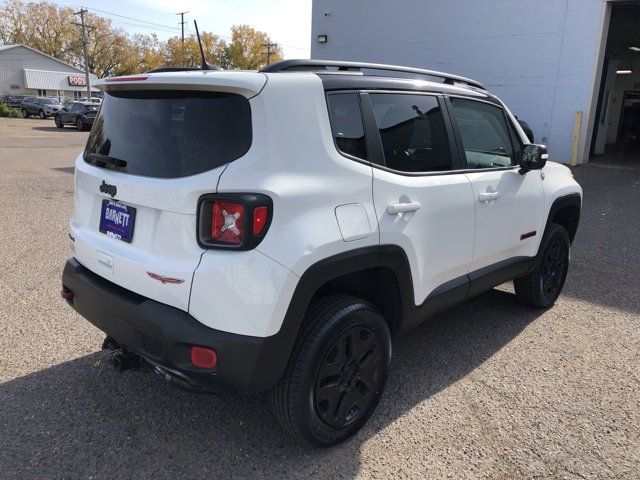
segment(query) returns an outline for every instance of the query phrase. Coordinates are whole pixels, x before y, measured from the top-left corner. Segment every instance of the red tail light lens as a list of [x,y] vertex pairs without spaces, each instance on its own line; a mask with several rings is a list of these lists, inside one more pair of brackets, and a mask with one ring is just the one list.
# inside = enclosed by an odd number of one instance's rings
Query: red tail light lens
[[254,209],[253,214],[253,235],[260,235],[264,229],[265,226],[268,219],[268,206],[259,206]]
[[211,227],[211,237],[216,241],[236,245],[241,244],[243,239],[244,212],[244,208],[242,204],[229,202],[216,201],[213,203]]
[[255,248],[266,235],[270,225],[273,211],[273,203],[270,197],[264,194],[250,193],[225,193],[223,194],[207,194],[200,197],[198,204],[198,213],[197,224],[198,244],[203,248],[246,250]]
[[202,368],[213,368],[217,365],[218,359],[217,353],[215,350],[203,347],[197,346],[192,346],[190,350],[190,357],[191,363],[195,366]]

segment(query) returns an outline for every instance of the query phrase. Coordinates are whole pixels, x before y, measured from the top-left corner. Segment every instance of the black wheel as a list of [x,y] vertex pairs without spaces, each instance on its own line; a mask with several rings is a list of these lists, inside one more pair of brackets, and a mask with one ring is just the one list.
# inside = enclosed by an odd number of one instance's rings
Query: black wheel
[[61,128],[65,127],[64,126],[59,116],[57,114],[54,118],[54,120],[56,127]]
[[272,392],[273,407],[276,415],[285,428],[301,439],[313,445],[325,447],[337,444],[357,432],[368,419],[376,408],[385,387],[391,358],[391,345],[389,329],[384,319],[372,305],[354,297],[335,295],[322,298],[311,306],[306,316],[302,334],[299,338],[284,376]]
[[23,118],[28,118],[29,116],[29,115],[26,109],[22,108],[22,110],[21,110]]
[[40,109],[38,114],[40,119],[45,119],[46,117],[46,115],[44,111]]
[[76,121],[76,126],[78,130],[84,130],[85,128],[84,124],[80,118],[78,117]]
[[521,302],[527,305],[538,308],[546,308],[552,306],[560,294],[565,282],[568,270],[570,254],[570,243],[568,233],[563,226],[556,224],[551,224],[543,239],[536,267],[527,275],[514,279],[514,287],[516,295]]

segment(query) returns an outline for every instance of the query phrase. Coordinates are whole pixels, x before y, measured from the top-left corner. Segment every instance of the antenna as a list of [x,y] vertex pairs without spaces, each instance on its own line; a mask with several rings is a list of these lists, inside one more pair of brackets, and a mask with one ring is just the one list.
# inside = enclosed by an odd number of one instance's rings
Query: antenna
[[201,69],[204,70],[209,70],[209,64],[207,63],[204,51],[199,32],[196,19],[195,21],[194,19],[194,23],[198,42],[201,54],[202,62]]
[[206,61],[203,45],[201,40],[196,20],[194,20],[194,24],[198,43],[201,54],[202,59],[201,70],[223,70],[218,65],[210,64]]

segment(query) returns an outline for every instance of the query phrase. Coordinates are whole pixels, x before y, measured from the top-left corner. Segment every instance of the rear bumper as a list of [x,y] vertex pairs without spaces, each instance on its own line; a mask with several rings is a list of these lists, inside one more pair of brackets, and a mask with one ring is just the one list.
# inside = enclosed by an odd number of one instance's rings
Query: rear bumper
[[[68,302],[77,312],[128,350],[138,354],[156,366],[166,375],[172,376],[191,387],[218,392],[232,391],[251,392],[265,390],[273,386],[283,374],[290,351],[290,339],[279,334],[264,338],[233,334],[212,329],[199,322],[186,312],[144,297],[110,282],[92,272],[73,258],[66,262],[62,278],[63,286],[73,291],[73,299]],[[213,369],[203,369],[192,365],[190,361],[190,348],[193,344],[217,350],[219,364]]]

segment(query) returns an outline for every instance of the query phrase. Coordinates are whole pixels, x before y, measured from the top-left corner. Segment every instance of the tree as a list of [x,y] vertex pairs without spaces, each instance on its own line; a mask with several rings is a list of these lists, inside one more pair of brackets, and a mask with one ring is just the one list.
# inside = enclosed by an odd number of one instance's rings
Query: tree
[[[185,38],[184,44],[178,35],[161,42],[155,33],[130,35],[121,29],[114,27],[109,19],[87,11],[85,18],[88,38],[87,59],[89,70],[99,77],[137,73],[165,66],[197,67],[201,65],[201,55],[195,35]],[[4,43],[21,43],[80,68],[84,66],[84,60],[80,28],[75,24],[79,21],[72,8],[60,7],[44,1],[39,3],[25,3],[21,0],[9,0],[0,10],[0,41]],[[232,26],[232,39],[228,42],[209,32],[202,32],[201,37],[207,61],[228,69],[261,69],[267,62],[265,44],[273,43],[265,32],[258,31],[246,25]],[[277,45],[272,51],[270,61],[276,61],[282,58],[282,49]]]
[[129,52],[127,55],[128,60],[123,67],[123,71],[118,74],[128,74],[146,71],[161,67],[165,65],[165,43],[160,41],[155,33],[150,34],[136,34],[131,38],[128,46]]
[[[167,65],[187,67],[197,67],[201,65],[201,55],[196,36],[186,37],[183,45],[180,37],[173,37],[167,40],[165,51]],[[226,45],[225,41],[217,36],[207,32],[201,32],[201,38],[206,58],[209,63],[218,64],[221,60]]]
[[[256,30],[247,25],[232,26],[232,36],[231,41],[225,49],[221,61],[223,67],[230,69],[255,70],[262,68],[267,64],[266,51],[265,45],[269,43],[273,43],[266,33],[261,31]],[[277,46],[272,51],[270,61],[273,62],[282,59],[282,51],[281,47]]]
[[0,37],[4,43],[20,43],[36,49],[44,53],[69,63],[75,63],[78,50],[81,46],[78,41],[78,37],[72,24],[74,20],[73,10],[69,8],[60,8],[50,3],[24,3],[20,0],[16,0],[6,4],[0,11]]

